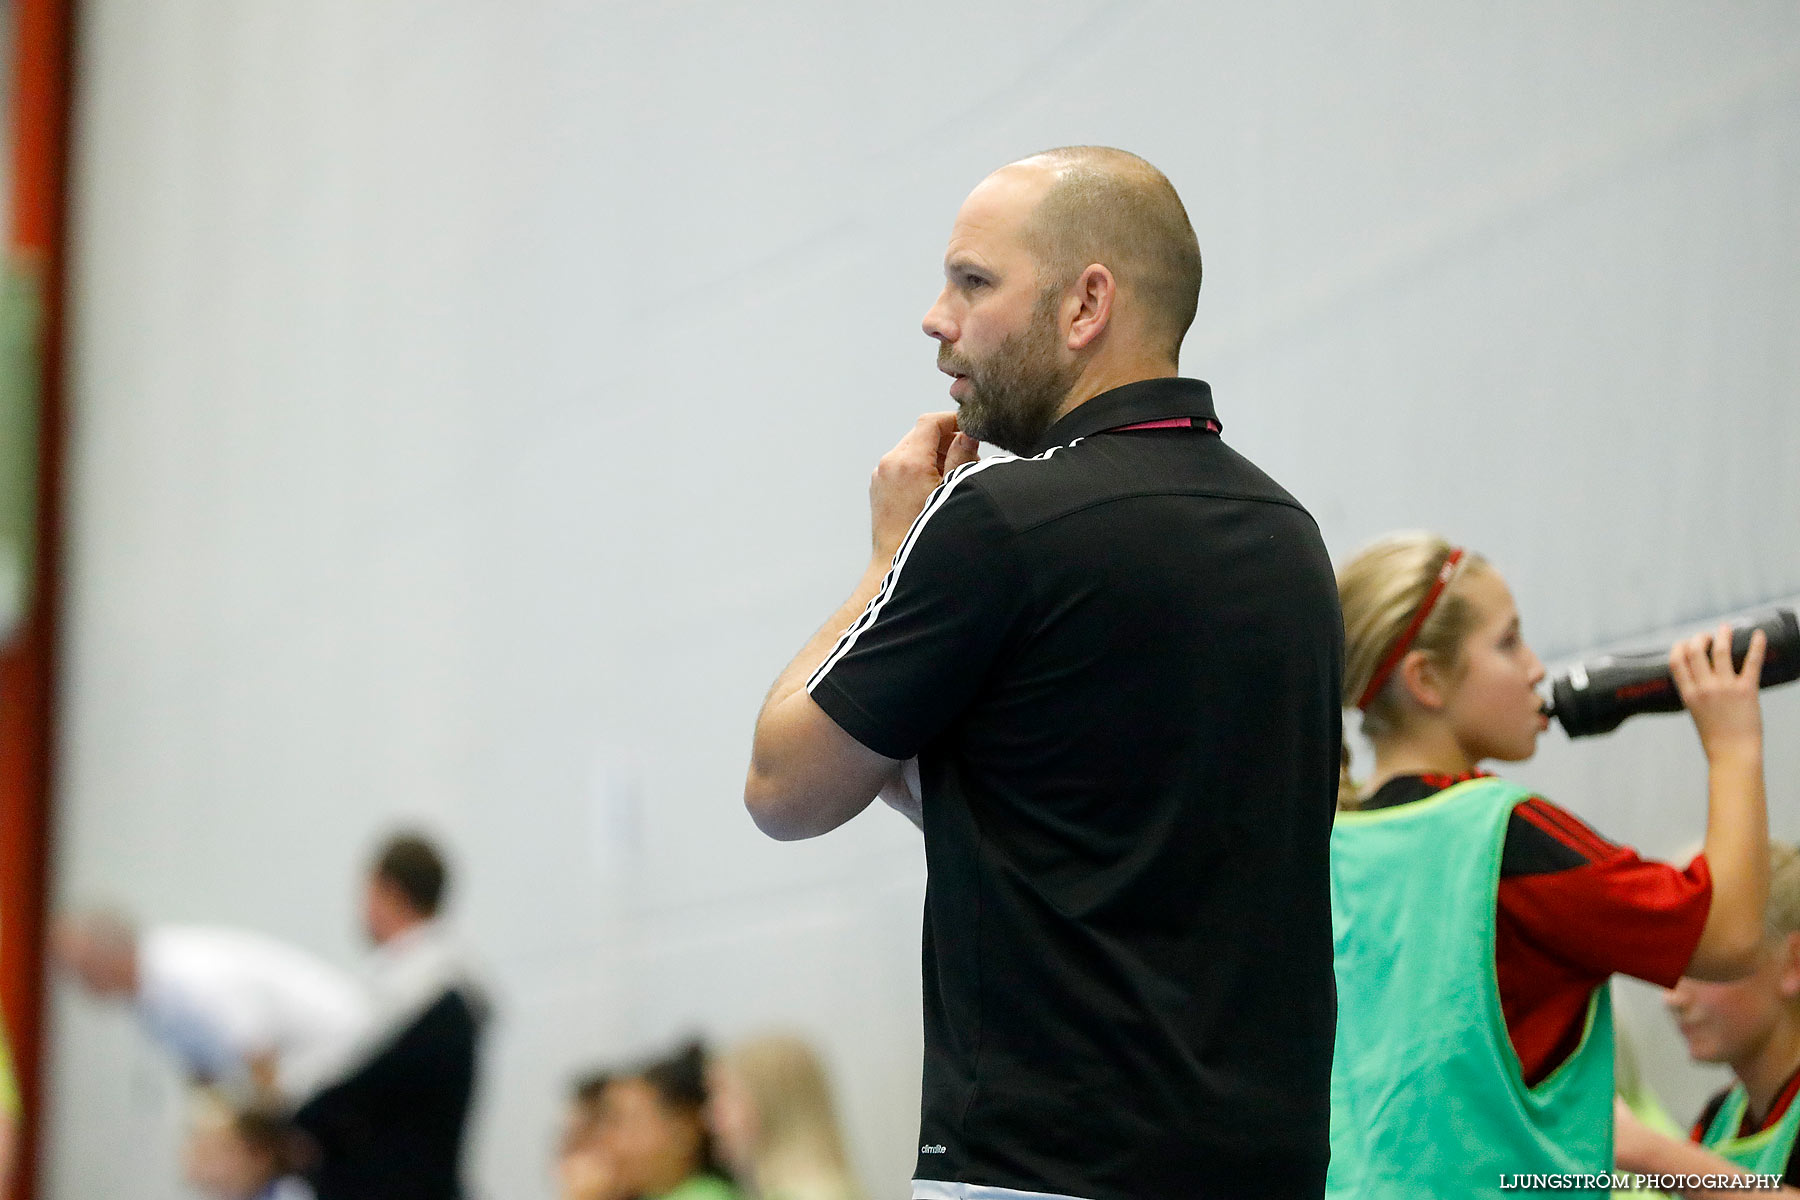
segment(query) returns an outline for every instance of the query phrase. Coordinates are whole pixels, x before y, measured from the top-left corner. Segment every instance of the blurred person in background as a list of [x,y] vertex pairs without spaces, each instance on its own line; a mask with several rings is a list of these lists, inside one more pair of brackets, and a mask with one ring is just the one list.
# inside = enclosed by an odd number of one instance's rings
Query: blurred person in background
[[577,1081],[572,1089],[559,1142],[556,1160],[556,1176],[558,1200],[634,1200],[618,1185],[618,1173],[601,1138],[601,1102],[612,1075],[596,1072]]
[[459,1200],[465,1193],[461,1177],[461,1156],[475,1081],[480,1035],[487,1016],[487,998],[441,917],[449,880],[448,867],[436,844],[415,832],[395,834],[380,848],[364,881],[364,927],[374,947],[373,1020],[332,1079],[300,1105],[292,1120],[312,1144],[305,1173],[320,1200]]
[[279,1111],[262,1104],[238,1104],[215,1088],[196,1089],[182,1156],[186,1181],[213,1200],[312,1200],[313,1192],[290,1173],[296,1163],[293,1131]]
[[139,930],[124,917],[101,910],[61,915],[53,924],[50,955],[94,997],[131,1003],[147,1034],[173,1054],[192,1078],[245,1090],[263,1090],[294,1101],[314,1088],[365,1029],[370,1014],[366,993],[353,977],[308,952],[253,931],[219,927],[164,925]]
[[670,1056],[610,1077],[599,1094],[596,1148],[614,1173],[603,1196],[610,1200],[633,1197],[643,1200],[741,1200],[741,1195],[717,1156],[705,1115],[707,1100],[705,1054],[699,1043],[691,1043]]
[[[1771,844],[1770,894],[1763,944],[1753,972],[1733,982],[1712,982],[1684,976],[1665,997],[1694,1061],[1730,1065],[1735,1078],[1732,1086],[1712,1097],[1686,1141],[1656,1133],[1622,1105],[1617,1108],[1616,1156],[1621,1171],[1662,1174],[1735,1175],[1746,1172],[1782,1177],[1782,1195],[1800,1196],[1800,986],[1800,856],[1792,845]],[[1742,1188],[1730,1190],[1695,1189],[1679,1193],[1688,1198],[1744,1195]]]
[[742,1041],[714,1060],[708,1071],[708,1118],[721,1157],[756,1200],[866,1200],[866,1194],[851,1170],[827,1076],[817,1055],[805,1041],[794,1036],[768,1035]]
[[1514,1174],[1605,1173],[1611,1169],[1615,1071],[1609,978],[1623,973],[1668,987],[1685,974],[1728,980],[1751,969],[1763,926],[1768,860],[1759,677],[1767,640],[1757,633],[1741,672],[1732,667],[1729,629],[1676,643],[1670,666],[1709,765],[1705,850],[1685,868],[1645,859],[1597,834],[1569,812],[1482,769],[1482,762],[1528,760],[1547,724],[1536,688],[1544,675],[1505,581],[1485,559],[1426,532],[1380,538],[1337,573],[1347,640],[1343,703],[1358,708],[1375,753],[1374,775],[1358,786],[1344,755],[1331,859],[1339,1014],[1333,1080],[1329,1195],[1374,1200],[1469,1194],[1470,1182]]

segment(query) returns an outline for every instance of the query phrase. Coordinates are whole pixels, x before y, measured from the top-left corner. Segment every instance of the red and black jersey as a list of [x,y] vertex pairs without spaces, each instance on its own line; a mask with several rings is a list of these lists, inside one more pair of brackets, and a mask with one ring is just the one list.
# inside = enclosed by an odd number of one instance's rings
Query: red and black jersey
[[[1800,1070],[1796,1070],[1789,1078],[1771,1106],[1770,1111],[1759,1120],[1747,1108],[1736,1136],[1750,1137],[1779,1123],[1800,1094]],[[1690,1132],[1690,1139],[1696,1143],[1701,1143],[1732,1089],[1725,1089],[1716,1094],[1708,1103],[1699,1119]],[[1800,1186],[1800,1141],[1797,1141],[1789,1156],[1783,1175],[1783,1184],[1791,1186]]]
[[[1528,1086],[1542,1081],[1578,1047],[1592,991],[1615,974],[1624,974],[1670,988],[1683,973],[1698,944],[1709,911],[1712,887],[1705,856],[1697,856],[1685,869],[1641,858],[1634,850],[1607,840],[1573,815],[1535,795],[1513,808],[1505,836],[1497,901],[1495,960],[1500,999],[1508,1032]],[[1484,772],[1461,775],[1407,775],[1390,780],[1361,805],[1366,811],[1418,801]]]

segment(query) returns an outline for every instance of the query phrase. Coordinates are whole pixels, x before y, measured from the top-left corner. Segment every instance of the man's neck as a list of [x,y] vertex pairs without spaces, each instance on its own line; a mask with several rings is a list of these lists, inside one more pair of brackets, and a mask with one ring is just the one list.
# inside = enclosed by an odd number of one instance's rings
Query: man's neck
[[431,923],[429,918],[418,917],[396,925],[387,934],[378,945],[384,949],[398,947],[415,937],[419,931],[427,927]]
[[1058,421],[1076,408],[1099,395],[1129,384],[1151,379],[1175,377],[1179,374],[1177,364],[1157,359],[1135,359],[1118,363],[1091,362],[1074,383],[1053,419]]
[[1789,1005],[1766,1039],[1741,1061],[1732,1063],[1732,1069],[1746,1089],[1751,1114],[1760,1123],[1766,1122],[1772,1107],[1784,1086],[1800,1067],[1800,1016]]

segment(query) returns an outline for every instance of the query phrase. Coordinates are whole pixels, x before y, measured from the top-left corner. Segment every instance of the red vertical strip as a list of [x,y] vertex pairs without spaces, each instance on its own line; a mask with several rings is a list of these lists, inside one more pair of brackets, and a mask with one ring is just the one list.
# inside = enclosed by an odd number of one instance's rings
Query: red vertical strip
[[14,142],[11,253],[28,255],[41,267],[42,305],[40,448],[37,581],[32,608],[16,641],[0,654],[0,990],[26,1108],[15,1200],[36,1196],[36,1148],[42,1112],[43,961],[50,798],[60,514],[60,480],[65,182],[67,177],[72,16],[70,0],[14,0],[15,59],[12,119]]

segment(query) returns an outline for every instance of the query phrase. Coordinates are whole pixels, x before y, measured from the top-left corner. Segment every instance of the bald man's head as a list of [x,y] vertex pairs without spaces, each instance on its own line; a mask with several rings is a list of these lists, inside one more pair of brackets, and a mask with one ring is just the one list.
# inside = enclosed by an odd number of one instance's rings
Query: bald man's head
[[1201,254],[1189,218],[1175,189],[1158,169],[1136,155],[1110,147],[1072,146],[1044,151],[1001,169],[1046,173],[1049,181],[1023,230],[1045,284],[1066,285],[1083,269],[1094,262],[1108,267],[1121,290],[1138,306],[1146,335],[1155,339],[1173,363],[1194,317],[1202,278]]
[[958,403],[961,432],[1017,453],[1030,453],[1054,422],[1087,399],[1128,383],[1175,374],[1181,342],[1194,316],[1200,279],[1200,260],[1195,238],[1179,198],[1162,173],[1134,155],[1098,146],[1051,150],[1000,168],[975,187],[958,210],[944,257],[945,285],[921,324],[924,332],[938,342],[938,369],[954,377],[949,394]]
[[138,933],[131,921],[116,913],[103,909],[60,915],[52,927],[51,950],[54,958],[74,973],[88,990],[99,995],[124,997],[135,993],[137,986],[137,955]]

